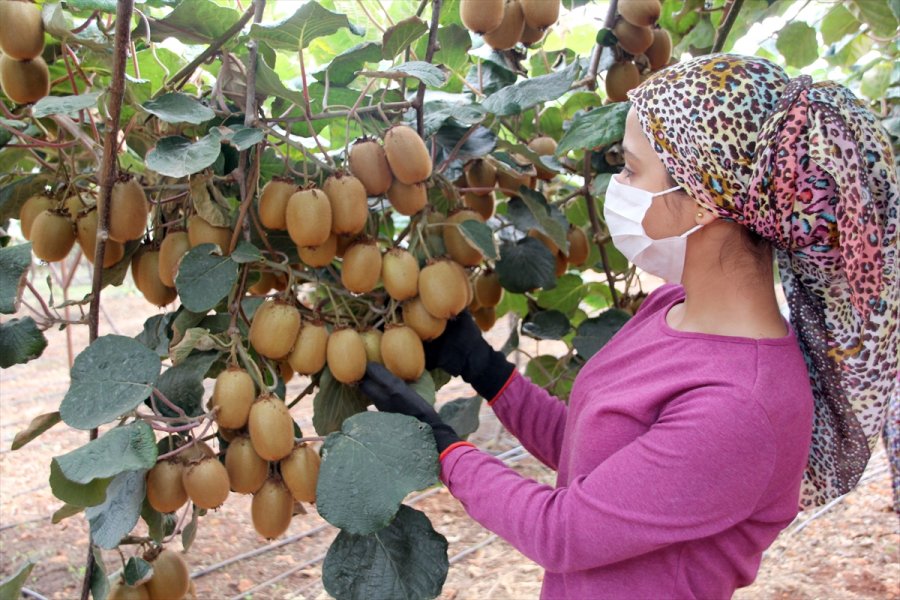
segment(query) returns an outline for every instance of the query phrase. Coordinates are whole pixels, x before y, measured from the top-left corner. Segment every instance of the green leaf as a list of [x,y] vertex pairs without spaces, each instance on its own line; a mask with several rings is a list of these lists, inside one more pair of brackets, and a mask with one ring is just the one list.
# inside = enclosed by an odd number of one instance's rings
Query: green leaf
[[259,55],[257,62],[256,73],[256,87],[258,92],[267,95],[275,96],[286,100],[300,107],[305,106],[305,99],[300,91],[286,87],[277,74],[267,63],[263,56]]
[[323,567],[323,584],[328,594],[341,599],[366,600],[408,600],[437,597],[440,593],[449,569],[447,553],[448,543],[445,537],[435,531],[424,513],[403,505],[389,526],[368,535],[357,535],[344,531],[340,532],[328,550]]
[[797,68],[801,68],[813,63],[818,57],[818,46],[815,29],[804,22],[795,21],[783,27],[777,36],[776,47],[784,58],[787,65]]
[[170,136],[160,139],[154,148],[148,152],[145,161],[146,167],[162,175],[178,178],[202,171],[212,165],[220,155],[221,151],[220,136],[212,132],[195,142],[181,136]]
[[382,57],[382,47],[378,42],[365,42],[354,46],[336,56],[322,69],[312,74],[316,79],[324,82],[326,73],[332,86],[346,86],[356,78],[356,73],[362,69],[366,63],[378,63]]
[[21,448],[61,421],[59,411],[49,413],[45,413],[34,417],[25,429],[16,434],[11,446],[11,450],[15,451]]
[[537,295],[537,304],[542,308],[555,310],[571,317],[588,291],[581,278],[574,274],[565,274],[558,279],[554,288],[540,291]]
[[248,149],[259,143],[265,139],[265,133],[261,130],[252,127],[248,127],[241,125],[232,124],[227,127],[223,126],[218,127],[217,130],[221,135],[221,141],[228,143],[235,147],[239,151],[243,151]]
[[882,38],[891,38],[896,36],[898,28],[898,17],[886,0],[850,0],[848,7],[853,14],[861,21],[868,24],[871,28],[871,32],[876,36]]
[[85,29],[78,33],[72,33],[75,26],[69,13],[63,10],[61,3],[57,2],[45,2],[41,8],[44,27],[45,32],[62,41],[71,43],[73,41],[78,45],[102,52],[108,51],[110,40],[92,23]]
[[206,312],[214,307],[229,294],[238,277],[238,265],[228,257],[216,253],[215,244],[202,244],[191,249],[183,258],[178,270],[175,282],[178,293],[185,308],[194,312]]
[[554,73],[525,80],[504,88],[488,96],[482,104],[486,110],[499,116],[506,116],[522,112],[540,103],[557,99],[567,92],[574,81],[580,69],[579,62],[575,61],[563,69]]
[[102,550],[92,545],[91,550],[95,563],[91,576],[90,586],[91,590],[91,595],[94,600],[106,600],[109,592],[109,582],[107,577],[106,570],[102,555]]
[[35,565],[35,563],[29,561],[22,565],[17,572],[0,582],[0,600],[14,600],[20,597],[21,590]]
[[262,254],[259,248],[244,240],[240,240],[233,251],[230,256],[233,261],[239,264],[260,262],[263,258]]
[[59,96],[48,96],[43,98],[36,102],[32,108],[32,114],[34,118],[42,118],[52,115],[65,114],[70,115],[82,110],[93,108],[97,105],[98,99],[102,92],[91,92],[81,95]]
[[400,414],[367,411],[350,417],[344,422],[340,431],[331,434],[326,438],[322,450],[323,457],[317,487],[317,509],[321,516],[333,525],[354,534],[362,535],[374,532],[388,524],[397,512],[401,502],[408,493],[433,485],[438,481],[438,456],[431,428],[412,417]]
[[75,483],[66,478],[59,466],[54,459],[51,463],[49,482],[53,496],[71,505],[82,507],[93,506],[104,502],[106,490],[111,478],[96,479],[84,484]]
[[411,77],[420,80],[428,86],[438,88],[442,87],[448,82],[448,74],[444,68],[421,61],[410,61],[387,69],[383,71],[375,71],[367,72],[368,76],[383,77],[394,79],[402,79],[406,77]]
[[631,106],[630,102],[619,102],[593,109],[575,116],[565,134],[559,142],[556,152],[556,156],[563,156],[570,151],[594,148],[621,140],[624,135],[625,119]]
[[124,472],[154,467],[157,456],[157,448],[153,430],[149,425],[141,420],[124,426],[113,428],[94,440],[66,454],[53,458],[53,462],[58,466],[63,476],[74,483],[86,484],[96,479],[112,477]]
[[568,225],[564,216],[556,208],[551,206],[543,195],[535,190],[523,189],[520,195],[522,201],[536,219],[536,228],[547,235],[564,254],[568,253],[567,229]]
[[71,372],[71,385],[60,406],[61,419],[71,427],[87,430],[111,421],[132,410],[148,397],[158,378],[161,364],[158,355],[133,338],[111,334],[99,338],[76,357]]
[[[203,381],[212,364],[219,358],[219,352],[215,351],[207,352],[194,352],[174,366],[164,371],[160,378],[157,386],[160,392],[175,405],[179,407],[189,416],[196,416],[202,414],[202,400],[204,393]],[[157,401],[157,407],[163,416],[174,417],[178,414],[163,403]]]
[[444,100],[425,102],[425,112],[423,120],[427,137],[437,131],[447,122],[467,128],[479,123],[485,119],[486,113],[480,105],[470,104],[453,104]]
[[446,403],[442,405],[439,411],[439,415],[444,422],[452,427],[459,436],[464,439],[478,429],[479,425],[479,413],[482,403],[482,399],[479,395],[466,398],[458,398]]
[[133,586],[146,581],[152,576],[153,570],[152,565],[148,562],[139,557],[134,556],[129,558],[124,568],[123,574],[126,584]]
[[113,549],[117,547],[122,538],[134,528],[139,518],[145,494],[145,470],[123,472],[114,477],[107,488],[106,499],[102,504],[86,508],[85,514],[88,519],[93,543],[102,548]]
[[337,381],[326,366],[321,373],[319,384],[319,389],[313,401],[313,426],[318,435],[323,436],[339,430],[346,419],[358,413],[365,411],[369,401],[355,386],[348,386]]
[[820,28],[824,43],[830,45],[840,40],[847,35],[858,30],[860,26],[859,22],[847,8],[842,4],[835,4],[828,12],[823,19]]
[[200,514],[200,510],[195,504],[192,510],[191,519],[182,532],[182,545],[184,553],[188,551],[196,538],[198,523],[198,519]]
[[413,44],[419,38],[428,31],[428,24],[418,17],[413,16],[403,20],[388,28],[383,34],[382,47],[382,59],[391,60]]
[[167,313],[162,315],[153,315],[145,321],[142,332],[135,336],[135,339],[155,352],[162,358],[168,357],[169,352],[168,350],[170,341],[169,334],[169,329],[174,313]]
[[883,98],[891,84],[892,71],[895,66],[886,61],[878,64],[869,70],[863,75],[860,87],[860,92],[864,95],[873,100],[879,100]]
[[187,94],[176,92],[170,92],[142,104],[143,110],[154,115],[161,120],[168,123],[178,123],[201,124],[216,117],[214,111]]
[[[452,72],[463,74],[469,65],[468,53],[472,43],[468,30],[457,24],[452,24],[447,26],[443,26],[438,29],[438,48],[434,55],[432,62],[444,66]],[[428,36],[423,36],[418,41],[416,48],[416,55],[422,57],[426,55],[428,40]],[[448,8],[445,2],[442,6],[442,13]]]
[[571,325],[566,315],[559,311],[555,310],[545,310],[532,315],[522,324],[522,332],[536,339],[543,340],[558,340],[563,338],[571,329]]
[[26,363],[40,356],[48,343],[43,333],[37,326],[32,317],[27,316],[21,319],[12,319],[4,323],[0,323],[0,368],[8,368],[14,365]]
[[526,237],[514,244],[510,243],[503,244],[500,249],[500,258],[495,267],[502,287],[514,293],[522,293],[539,288],[550,287],[555,283],[555,258],[543,243],[531,237]]
[[431,374],[427,370],[414,382],[409,383],[410,387],[421,397],[432,406],[436,403],[436,386]]
[[16,312],[20,289],[24,284],[24,278],[32,260],[31,255],[31,243],[25,243],[0,249],[0,313],[9,314]]
[[311,0],[302,6],[290,16],[276,23],[263,25],[254,23],[251,28],[249,35],[252,39],[264,42],[274,49],[295,52],[308,46],[311,41],[319,37],[330,35],[344,28],[356,35],[362,35],[365,30],[351,23],[346,15],[332,12],[324,8],[317,1]]
[[555,356],[549,355],[539,355],[528,362],[525,372],[525,376],[534,384],[547,389],[550,393],[554,393],[555,384],[559,381],[562,374],[565,370],[565,367],[560,359]]
[[492,260],[497,258],[497,251],[491,228],[487,225],[477,220],[466,220],[458,225],[460,233],[472,244],[481,251],[485,257]]
[[581,357],[588,360],[608,342],[615,334],[631,317],[630,313],[617,309],[610,309],[593,318],[587,319],[580,324],[573,339],[573,345]]
[[97,10],[103,12],[112,13],[116,13],[116,0],[67,0],[66,4],[69,9],[73,11],[92,11]]
[[162,19],[157,20],[151,19],[150,24],[151,40],[158,43],[169,37],[173,37],[184,43],[191,44],[206,44],[220,37],[233,25],[240,19],[240,14],[236,10],[222,6],[211,0],[181,0],[170,13]]
[[147,526],[148,534],[155,542],[160,543],[168,536],[174,532],[176,525],[176,514],[162,514],[152,508],[145,498],[142,506],[141,517],[145,522]]
[[67,503],[55,511],[51,517],[51,524],[57,524],[65,519],[80,513],[84,511],[85,507],[68,504]]

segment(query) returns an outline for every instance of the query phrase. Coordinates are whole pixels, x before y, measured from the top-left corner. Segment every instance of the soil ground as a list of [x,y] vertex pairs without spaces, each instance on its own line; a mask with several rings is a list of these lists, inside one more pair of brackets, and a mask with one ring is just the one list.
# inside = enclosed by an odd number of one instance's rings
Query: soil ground
[[[26,587],[46,598],[65,599],[78,597],[86,551],[87,525],[81,514],[52,526],[49,516],[62,504],[52,496],[48,483],[50,459],[84,444],[87,434],[59,425],[18,452],[9,451],[13,436],[37,415],[56,410],[69,384],[65,332],[48,330],[49,345],[42,358],[0,373],[0,579],[7,577],[28,559],[37,563]],[[890,483],[883,451],[879,448],[860,487],[813,520],[805,513],[766,551],[756,583],[736,594],[738,599],[900,599],[900,520],[891,510]],[[280,543],[267,543],[254,533],[250,520],[250,497],[233,494],[224,507],[201,520],[197,538],[187,557],[193,571],[198,598],[218,600],[233,597],[292,599],[328,598],[321,584],[321,560],[336,532],[309,509],[309,515],[296,517]],[[428,514],[437,530],[448,538],[451,565],[441,599],[538,598],[543,570],[469,518],[454,498],[441,487],[414,505]],[[103,304],[110,319],[101,319],[101,333],[138,334],[145,319],[157,311],[126,285],[105,295]],[[485,406],[481,428],[471,439],[484,450],[499,453],[517,446]],[[555,474],[529,456],[512,466],[524,475],[552,485]],[[293,414],[304,431],[311,431],[311,396],[294,407]],[[454,382],[440,391],[439,402],[471,394],[467,385]],[[72,329],[75,355],[87,342],[86,327],[76,327]],[[507,337],[501,321],[490,337],[498,346]],[[104,562],[113,570],[122,564],[118,555],[107,551]],[[304,388],[306,381],[295,378],[289,385],[289,398]],[[257,556],[235,559],[251,551],[261,551]]]

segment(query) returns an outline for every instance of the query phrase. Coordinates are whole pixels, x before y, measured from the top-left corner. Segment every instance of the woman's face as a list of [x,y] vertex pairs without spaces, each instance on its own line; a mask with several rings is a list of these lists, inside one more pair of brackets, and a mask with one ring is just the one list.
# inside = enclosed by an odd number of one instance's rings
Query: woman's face
[[[623,143],[625,165],[620,173],[615,176],[618,182],[653,193],[657,193],[672,187],[665,168],[641,128],[635,110],[631,109],[627,115]],[[685,192],[678,190],[654,198],[650,208],[644,217],[643,224],[644,229],[651,238],[658,239],[680,235],[696,224],[694,219],[699,207]]]

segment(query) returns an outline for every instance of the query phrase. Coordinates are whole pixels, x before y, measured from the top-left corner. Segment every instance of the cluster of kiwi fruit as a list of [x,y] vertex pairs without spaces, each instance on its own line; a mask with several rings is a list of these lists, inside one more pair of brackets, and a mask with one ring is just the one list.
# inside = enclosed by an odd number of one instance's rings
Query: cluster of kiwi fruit
[[460,17],[463,23],[469,30],[482,36],[485,42],[496,50],[508,50],[520,43],[528,47],[541,40],[549,27],[556,23],[560,8],[560,0],[460,0]]
[[44,32],[40,7],[27,1],[11,0],[0,0],[0,67],[0,86],[7,97],[17,104],[26,104],[35,102],[48,94],[50,87],[49,69],[41,54],[44,48]]
[[153,567],[153,573],[146,581],[142,581],[136,585],[128,585],[122,576],[110,587],[107,600],[180,600],[184,598],[196,598],[196,593],[194,585],[190,578],[188,566],[181,554],[171,550],[156,547],[147,551],[143,557]]
[[672,41],[667,31],[654,26],[661,15],[661,5],[659,0],[619,0],[617,7],[618,15],[613,31],[617,41],[619,60],[610,67],[606,75],[605,87],[609,101],[616,102],[627,100],[627,92],[637,87],[649,74],[665,67],[669,64],[672,52]]

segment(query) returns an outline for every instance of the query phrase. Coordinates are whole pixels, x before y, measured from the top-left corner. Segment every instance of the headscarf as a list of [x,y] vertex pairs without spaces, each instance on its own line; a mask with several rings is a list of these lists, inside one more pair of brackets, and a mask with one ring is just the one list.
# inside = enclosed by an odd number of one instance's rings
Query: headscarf
[[717,54],[686,61],[659,72],[629,94],[643,130],[669,172],[694,200],[717,215],[741,223],[773,244],[794,330],[806,360],[815,402],[812,443],[801,495],[803,509],[822,504],[849,491],[857,483],[882,430],[888,404],[898,393],[898,369],[900,286],[898,282],[898,185],[890,143],[874,116],[843,86],[830,82],[815,83],[806,75],[791,80],[778,65],[757,57]]

